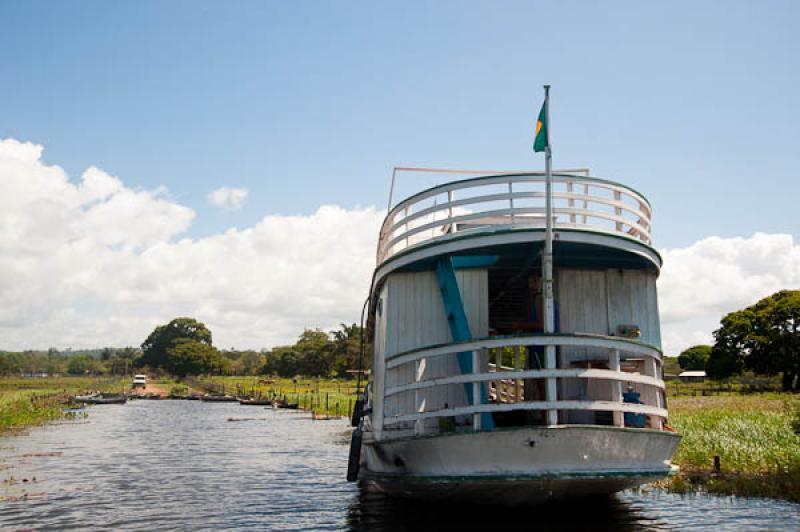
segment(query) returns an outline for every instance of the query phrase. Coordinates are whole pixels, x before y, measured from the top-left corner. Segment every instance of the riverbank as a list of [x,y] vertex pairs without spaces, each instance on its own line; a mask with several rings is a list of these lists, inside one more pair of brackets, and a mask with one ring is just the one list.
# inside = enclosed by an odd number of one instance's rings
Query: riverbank
[[[792,425],[797,419],[798,398],[789,394],[770,393],[753,395],[734,395],[707,397],[669,398],[670,424],[682,434],[683,439],[673,460],[681,469],[680,473],[658,484],[674,492],[681,493],[703,491],[719,494],[777,498],[800,502],[800,435],[796,434]],[[714,467],[717,456],[719,468]]]
[[129,380],[117,377],[41,377],[15,378],[0,378],[0,433],[22,430],[30,426],[37,425],[60,419],[64,416],[64,406],[69,397],[91,391],[98,391],[112,393],[119,393],[129,388]]
[[357,380],[307,378],[299,377],[294,379],[286,378],[263,377],[209,377],[201,379],[197,382],[213,385],[217,391],[239,396],[266,397],[274,397],[285,399],[287,403],[298,404],[298,408],[308,411],[313,411],[316,416],[333,417],[347,417],[351,415],[356,396]]

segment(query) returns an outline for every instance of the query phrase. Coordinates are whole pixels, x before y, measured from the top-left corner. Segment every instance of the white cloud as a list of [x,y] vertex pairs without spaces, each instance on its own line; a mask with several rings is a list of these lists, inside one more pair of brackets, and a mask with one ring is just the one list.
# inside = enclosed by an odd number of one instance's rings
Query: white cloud
[[[164,189],[137,191],[102,170],[91,166],[73,183],[61,168],[41,162],[42,146],[7,139],[0,144],[0,349],[138,345],[155,326],[178,316],[193,316],[210,326],[216,344],[223,347],[268,347],[293,340],[304,327],[335,328],[340,321],[357,321],[374,265],[376,240],[383,213],[373,208],[348,210],[334,206],[323,206],[308,216],[266,216],[253,227],[230,230],[198,240],[182,237],[196,213],[170,199]],[[723,314],[744,307],[780,289],[800,287],[800,247],[790,235],[757,233],[749,238],[707,238],[685,248],[662,250],[664,265],[659,290],[665,353],[674,355],[689,345],[709,341]]]
[[800,245],[794,243],[792,235],[756,233],[748,238],[731,238],[709,237],[684,248],[662,250],[664,265],[659,283],[659,297],[665,354],[676,355],[687,347],[699,343],[711,343],[713,331],[719,327],[720,319],[726,314],[752,304],[762,298],[779,290],[800,288]]
[[231,211],[240,209],[248,196],[249,192],[246,188],[231,188],[223,186],[211,192],[207,195],[208,202],[213,205]]
[[196,213],[166,197],[164,190],[136,191],[96,167],[84,171],[79,183],[73,183],[61,168],[41,162],[42,147],[9,139],[0,144],[0,349],[87,347],[109,345],[138,345],[156,325],[185,314],[205,322],[213,331],[215,344],[224,347],[267,347],[294,339],[304,327],[335,328],[339,322],[357,320],[374,265],[374,249],[382,214],[373,208],[349,210],[325,205],[309,216],[266,216],[253,227],[225,232],[197,240],[179,237],[189,226]]

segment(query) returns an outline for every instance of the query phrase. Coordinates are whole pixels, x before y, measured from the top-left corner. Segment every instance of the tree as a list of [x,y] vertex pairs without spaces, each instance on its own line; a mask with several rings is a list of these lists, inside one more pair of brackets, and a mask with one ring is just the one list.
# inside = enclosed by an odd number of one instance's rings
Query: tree
[[154,330],[142,344],[143,355],[135,362],[138,367],[147,365],[153,368],[165,367],[168,363],[168,355],[167,351],[178,340],[182,339],[195,341],[208,347],[212,346],[212,337],[211,333],[204,324],[194,319],[186,317],[172,319],[167,325],[157,326]]
[[166,363],[163,367],[172,374],[181,377],[192,375],[216,373],[221,373],[225,365],[222,357],[217,349],[203,342],[187,338],[178,338],[173,340],[167,350],[167,358]]
[[[356,370],[359,366],[360,347],[362,331],[360,326],[353,324],[349,326],[345,324],[341,324],[341,330],[333,332],[333,351],[334,357],[333,368],[333,373],[338,377],[345,377],[349,376],[347,370]],[[370,361],[364,359],[363,363],[366,367]]]
[[294,348],[298,355],[300,364],[298,368],[300,374],[311,376],[329,376],[333,365],[333,346],[327,333],[318,329],[314,330],[307,329],[304,330]]
[[710,356],[712,350],[712,346],[708,345],[696,345],[683,351],[678,357],[678,363],[683,370],[695,371],[704,370],[708,359]]
[[70,358],[67,367],[67,372],[72,375],[83,375],[89,372],[91,365],[92,358],[87,355],[75,355]]
[[737,360],[740,365],[757,373],[771,375],[782,374],[782,386],[785,391],[800,389],[800,335],[797,330],[800,325],[800,290],[783,290],[761,300],[749,307],[729,314],[722,319],[720,328],[714,334],[716,342],[709,363],[715,358],[719,361],[729,361]]
[[742,373],[742,361],[740,356],[734,352],[714,346],[706,363],[705,370],[708,377],[715,380],[720,380],[727,379],[733,375]]

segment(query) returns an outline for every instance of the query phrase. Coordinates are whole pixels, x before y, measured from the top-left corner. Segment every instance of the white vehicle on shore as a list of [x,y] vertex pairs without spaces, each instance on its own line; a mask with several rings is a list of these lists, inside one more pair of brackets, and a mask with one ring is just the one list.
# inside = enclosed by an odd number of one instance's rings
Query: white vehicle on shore
[[133,388],[139,388],[146,389],[146,379],[147,381],[146,375],[142,374],[138,374],[134,376],[133,383]]

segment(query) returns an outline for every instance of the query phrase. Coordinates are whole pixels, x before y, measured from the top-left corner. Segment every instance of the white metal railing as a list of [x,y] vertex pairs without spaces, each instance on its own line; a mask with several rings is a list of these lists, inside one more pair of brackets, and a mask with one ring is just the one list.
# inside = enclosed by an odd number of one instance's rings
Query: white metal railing
[[[441,239],[451,238],[453,234],[508,228],[545,227],[545,209],[544,174],[534,172],[480,177],[456,181],[431,188],[402,201],[389,211],[381,229],[377,260],[379,264],[399,252],[413,246]],[[562,173],[553,175],[553,220],[555,229],[585,229],[633,238],[650,246],[652,210],[645,197],[626,186],[608,181]]]
[[[473,416],[473,426],[480,431],[480,414],[521,410],[558,411],[611,411],[614,425],[624,426],[623,413],[643,414],[649,417],[649,427],[661,429],[668,413],[664,406],[664,382],[660,377],[661,351],[655,347],[632,340],[591,334],[533,334],[518,336],[485,338],[467,342],[459,342],[410,351],[389,357],[386,361],[386,370],[400,370],[403,366],[438,357],[455,356],[460,353],[472,353],[473,373],[438,376],[423,379],[419,371],[414,371],[410,380],[395,383],[384,390],[384,398],[398,397],[410,393],[414,394],[452,385],[472,385],[472,403],[429,410],[417,408],[407,411],[398,411],[380,416],[382,425],[387,427],[405,422],[419,422],[426,419],[459,416]],[[519,353],[523,348],[553,346],[562,351],[560,356],[562,367],[583,358],[563,356],[563,350],[571,348],[588,348],[602,353],[608,369],[593,368],[549,367],[534,369],[521,369]],[[556,390],[564,379],[585,379],[607,382],[606,397],[561,398],[557,396],[552,400],[533,400],[524,396],[523,383],[530,378],[556,382]],[[512,348],[516,354],[515,367],[505,367],[498,363],[487,364],[489,350]],[[622,384],[633,386],[641,393],[643,404],[622,402]],[[494,388],[494,402],[481,403],[480,385],[491,384]],[[640,365],[642,372],[638,373],[622,370],[631,360]],[[480,360],[484,361],[485,372],[480,369]]]

